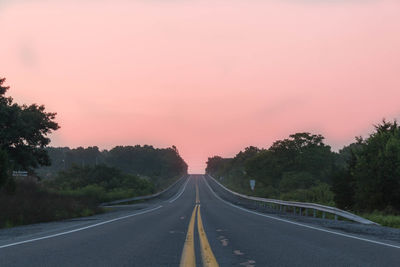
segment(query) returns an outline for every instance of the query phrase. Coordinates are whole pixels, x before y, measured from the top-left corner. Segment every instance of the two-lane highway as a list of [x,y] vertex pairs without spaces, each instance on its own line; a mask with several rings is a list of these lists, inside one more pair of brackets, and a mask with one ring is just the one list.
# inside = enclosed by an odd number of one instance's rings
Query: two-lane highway
[[218,198],[208,185],[202,175],[192,175],[176,195],[169,200],[157,203],[143,210],[131,211],[121,216],[67,231],[61,231],[48,235],[44,234],[33,238],[28,236],[24,239],[0,245],[0,266],[177,266],[181,265],[192,266],[335,266],[400,266],[400,246],[391,244],[379,244],[316,228],[311,228],[298,224],[284,221],[272,216],[268,217],[237,207]]

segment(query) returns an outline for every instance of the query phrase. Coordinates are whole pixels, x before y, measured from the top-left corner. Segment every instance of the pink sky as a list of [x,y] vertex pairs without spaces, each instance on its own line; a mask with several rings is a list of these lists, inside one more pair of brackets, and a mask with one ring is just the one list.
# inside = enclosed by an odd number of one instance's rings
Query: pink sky
[[9,93],[20,103],[44,103],[48,110],[58,112],[57,120],[62,128],[51,136],[53,146],[98,146],[105,149],[118,145],[152,144],[157,147],[176,145],[190,167],[190,172],[204,172],[206,158],[213,155],[232,156],[248,145],[269,147],[274,140],[284,138],[294,132],[305,131],[323,134],[330,145],[337,149],[352,142],[355,135],[367,135],[383,117],[389,119],[400,118],[400,0],[244,0],[184,1],[174,0],[150,1],[69,1],[0,1],[0,76],[6,77],[11,89]]

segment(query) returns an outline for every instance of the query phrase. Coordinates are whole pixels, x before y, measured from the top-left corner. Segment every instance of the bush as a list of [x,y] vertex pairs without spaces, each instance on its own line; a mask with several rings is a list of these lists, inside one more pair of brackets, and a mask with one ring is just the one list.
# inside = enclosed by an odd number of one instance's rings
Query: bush
[[0,149],[0,188],[5,184],[8,178],[9,174],[8,161],[8,157],[6,152]]
[[324,183],[319,183],[315,186],[313,186],[308,189],[299,189],[286,193],[281,194],[281,199],[286,200],[304,202],[310,202],[322,204],[327,205],[334,206],[333,195],[334,197],[332,190],[331,192],[330,187],[328,184]]
[[359,214],[363,217],[367,219],[377,223],[383,226],[398,228],[400,228],[400,215],[395,215],[387,214],[384,212],[375,211],[371,213],[369,213]]
[[103,165],[96,166],[91,166],[83,167],[75,166],[68,170],[60,173],[57,178],[46,184],[55,191],[67,196],[80,197],[84,197],[89,198],[95,202],[98,203],[106,202],[119,199],[151,194],[154,192],[154,184],[148,180],[137,177],[138,176],[123,173],[117,169]]
[[283,175],[279,185],[279,188],[281,192],[289,192],[298,189],[304,189],[309,188],[315,184],[316,180],[310,173],[306,172],[284,172]]
[[9,227],[18,225],[59,220],[68,218],[92,215],[96,213],[102,212],[102,209],[98,208],[96,203],[89,198],[85,197],[80,197],[68,196],[46,190],[44,187],[31,180],[27,180],[23,181],[17,181],[15,193],[8,193],[4,190],[0,191],[0,227]]

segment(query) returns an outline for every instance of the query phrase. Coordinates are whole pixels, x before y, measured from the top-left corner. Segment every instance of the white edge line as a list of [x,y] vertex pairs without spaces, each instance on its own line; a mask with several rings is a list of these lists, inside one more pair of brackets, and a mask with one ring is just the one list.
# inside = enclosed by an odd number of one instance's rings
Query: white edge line
[[307,225],[283,219],[271,216],[257,212],[249,210],[233,204],[224,200],[218,196],[210,186],[207,181],[204,177],[204,180],[207,186],[214,195],[215,196],[220,200],[226,204],[246,212],[250,213],[264,217],[288,223],[307,228],[324,232],[341,236],[354,239],[372,243],[376,244],[390,247],[400,249],[400,246],[398,246],[390,244],[372,240],[368,239],[345,234],[338,232],[333,231],[320,228]]
[[[98,226],[116,221],[143,214],[151,212],[156,210],[162,208],[162,205],[161,205],[154,208],[142,211],[137,213],[124,216],[109,220],[91,225],[68,231],[55,234],[42,237],[25,240],[0,246],[0,249],[4,248],[18,245],[37,241],[50,238],[68,234],[84,230]],[[185,190],[188,183],[191,178],[190,176],[185,183],[180,193],[178,193],[176,197],[169,201],[169,203],[171,203],[178,199],[183,193]]]
[[190,176],[185,183],[182,190],[181,189],[180,193],[177,194],[177,196],[170,200],[169,199],[169,203],[172,203],[180,197],[184,192],[188,183],[191,178],[191,176]]
[[105,221],[87,226],[72,230],[55,234],[42,237],[35,238],[27,240],[17,242],[4,245],[0,246],[0,249],[4,248],[18,245],[26,243],[28,243],[51,238],[68,234],[84,230],[98,226],[113,222],[131,217],[151,212],[159,209],[163,207],[161,205],[154,208],[146,210],[136,213],[125,216],[120,217]]

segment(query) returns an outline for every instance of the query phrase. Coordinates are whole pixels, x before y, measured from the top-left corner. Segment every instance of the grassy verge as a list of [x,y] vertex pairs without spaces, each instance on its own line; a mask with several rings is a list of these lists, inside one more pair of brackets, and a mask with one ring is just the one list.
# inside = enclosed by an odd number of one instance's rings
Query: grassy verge
[[12,227],[20,225],[59,220],[70,218],[94,215],[94,214],[103,212],[104,210],[98,207],[96,203],[91,198],[85,197],[76,197],[68,196],[49,191],[40,185],[32,181],[19,181],[17,183],[15,192],[11,193],[0,191],[0,228],[8,227]]
[[258,197],[265,198],[278,199],[286,201],[307,202],[319,204],[334,207],[335,205],[333,198],[333,193],[330,189],[330,187],[328,184],[319,182],[312,186],[306,189],[297,189],[289,190],[282,192],[277,188],[270,186],[266,186],[260,183],[256,184],[255,191],[251,191],[249,186],[247,182],[243,184],[235,183],[226,179],[222,181],[220,180],[218,181],[231,190],[245,195]]
[[[242,187],[231,182],[221,181],[227,187],[232,190],[247,195],[251,195],[260,197],[273,198],[288,201],[309,202],[335,207],[335,204],[333,200],[333,194],[330,190],[329,185],[321,183],[307,189],[299,189],[284,193],[280,193],[278,189],[268,188],[258,185],[255,192],[249,190],[247,185]],[[369,213],[363,213],[351,211],[353,213],[384,226],[395,228],[400,228],[400,214],[394,214],[394,211],[377,211]],[[326,218],[333,218],[333,215],[327,213]],[[323,216],[318,213],[318,217]]]
[[[76,167],[66,172],[61,173],[58,179],[39,183],[34,180],[27,179],[16,181],[15,187],[15,191],[11,193],[4,189],[0,191],[0,228],[6,228],[20,225],[53,221],[71,218],[89,216],[107,211],[99,206],[100,203],[121,199],[152,194],[155,191],[153,183],[144,179],[131,175],[126,175],[115,169],[104,166],[98,166],[96,167],[78,168]],[[162,188],[168,186],[179,178],[176,177],[163,181]]]
[[400,215],[396,215],[386,214],[385,213],[376,211],[376,212],[369,213],[365,213],[359,214],[361,216],[367,219],[377,223],[383,226],[386,226],[396,228],[400,228]]

